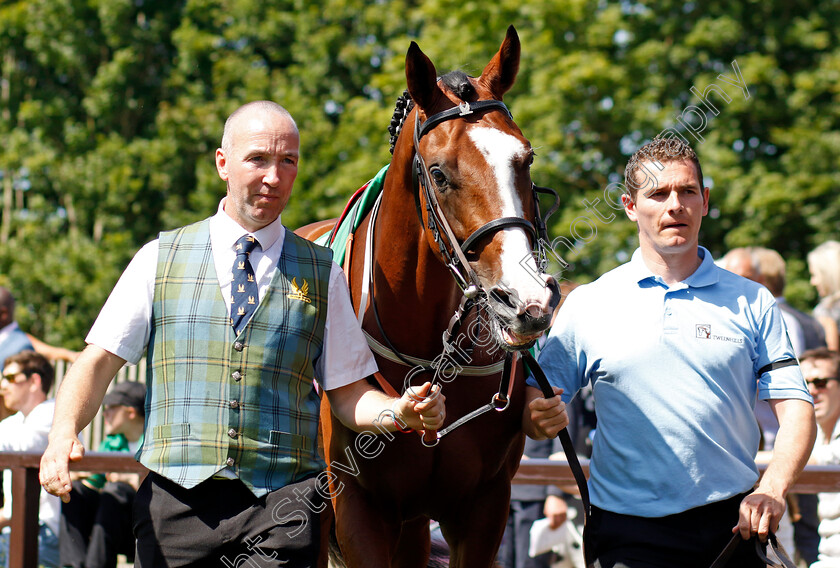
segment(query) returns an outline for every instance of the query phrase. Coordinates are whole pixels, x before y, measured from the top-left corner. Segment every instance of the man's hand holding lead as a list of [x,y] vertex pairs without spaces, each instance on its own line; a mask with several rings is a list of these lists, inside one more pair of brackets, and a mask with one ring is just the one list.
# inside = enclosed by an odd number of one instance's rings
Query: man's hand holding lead
[[769,531],[776,531],[786,507],[784,499],[764,492],[759,489],[748,495],[742,500],[739,510],[739,522],[733,529],[733,533],[738,531],[745,540],[756,534],[762,542],[766,541]]
[[39,478],[40,483],[47,492],[60,498],[65,503],[70,501],[70,491],[72,487],[69,469],[69,461],[80,461],[84,454],[84,447],[76,436],[51,439],[49,444],[42,457],[40,464]]
[[530,401],[526,412],[528,420],[524,426],[526,434],[535,439],[553,438],[570,423],[566,408],[560,397],[563,392],[562,388],[552,387],[556,396],[548,399],[544,398],[539,390],[529,387],[529,392],[534,394],[529,395]]
[[432,386],[429,381],[418,388],[409,388],[395,403],[393,408],[396,414],[396,419],[406,424],[408,428],[412,428],[419,431],[435,431],[441,428],[446,417],[445,408],[445,397],[442,393],[439,385]]

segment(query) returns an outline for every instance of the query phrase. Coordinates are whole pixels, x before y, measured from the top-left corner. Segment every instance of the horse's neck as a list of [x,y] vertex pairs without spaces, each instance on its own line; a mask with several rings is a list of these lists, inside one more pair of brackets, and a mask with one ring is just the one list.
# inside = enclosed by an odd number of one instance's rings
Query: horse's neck
[[[452,276],[431,249],[418,219],[410,186],[404,187],[404,183],[411,184],[411,178],[404,168],[393,165],[386,179],[382,200],[374,230],[373,254],[374,288],[372,292],[380,322],[388,338],[397,348],[413,356],[433,358],[440,352],[442,331],[446,328],[460,301],[460,293]],[[369,309],[364,328],[377,338],[381,335]]]
[[384,268],[388,267],[388,283],[403,301],[420,308],[435,306],[439,308],[446,307],[450,315],[457,306],[460,294],[452,275],[436,255],[429,242],[417,216],[413,198],[410,194],[397,195],[393,193],[384,196],[380,220],[376,228],[377,245],[376,254],[377,263]]
[[[401,135],[394,152],[394,157],[385,180],[381,205],[374,229],[374,250],[373,269],[375,276],[373,295],[382,327],[388,338],[398,350],[416,357],[431,359],[441,354],[443,331],[447,329],[461,301],[462,294],[449,270],[436,255],[438,251],[431,246],[417,213],[412,186],[412,168],[413,152],[409,146],[412,134],[410,126]],[[376,337],[384,339],[369,309],[363,328]],[[488,350],[485,356],[479,348],[476,353],[476,364],[486,364],[499,358],[495,350]]]

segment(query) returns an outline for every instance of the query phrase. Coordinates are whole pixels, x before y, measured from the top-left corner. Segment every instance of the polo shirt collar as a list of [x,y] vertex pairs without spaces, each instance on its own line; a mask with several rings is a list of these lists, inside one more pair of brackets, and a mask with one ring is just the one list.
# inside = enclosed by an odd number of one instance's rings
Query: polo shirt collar
[[281,246],[285,231],[280,216],[268,225],[252,233],[243,228],[224,211],[225,197],[220,202],[216,213],[210,220],[212,234],[219,236],[219,243],[224,243],[232,248],[239,238],[247,234],[252,234],[260,245],[261,251],[266,251],[280,241]]
[[[719,280],[718,270],[709,251],[702,246],[698,246],[698,255],[702,260],[701,265],[687,278],[675,287],[703,287],[716,284]],[[637,248],[628,264],[634,281],[640,284],[645,280],[649,280],[663,286],[667,287],[661,277],[654,275],[644,262],[641,251],[641,248]]]

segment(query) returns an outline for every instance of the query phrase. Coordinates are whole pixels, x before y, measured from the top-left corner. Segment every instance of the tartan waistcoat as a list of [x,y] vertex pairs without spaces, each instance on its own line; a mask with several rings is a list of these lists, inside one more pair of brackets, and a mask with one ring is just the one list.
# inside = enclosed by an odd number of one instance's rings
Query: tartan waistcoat
[[331,260],[330,252],[286,231],[282,252],[269,287],[247,325],[235,336],[223,298],[211,251],[208,219],[161,235],[155,286],[147,371],[146,433],[139,459],[145,466],[184,487],[191,488],[227,466],[258,496],[323,470],[325,465],[316,450],[320,399],[313,385],[314,363],[323,350]]

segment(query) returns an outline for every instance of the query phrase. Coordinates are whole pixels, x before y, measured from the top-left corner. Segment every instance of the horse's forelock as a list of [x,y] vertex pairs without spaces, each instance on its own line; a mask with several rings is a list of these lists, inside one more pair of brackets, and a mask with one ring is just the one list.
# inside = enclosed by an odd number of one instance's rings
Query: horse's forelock
[[476,100],[477,96],[476,90],[467,74],[459,70],[454,70],[440,77],[439,81],[444,87],[465,102],[472,102]]

